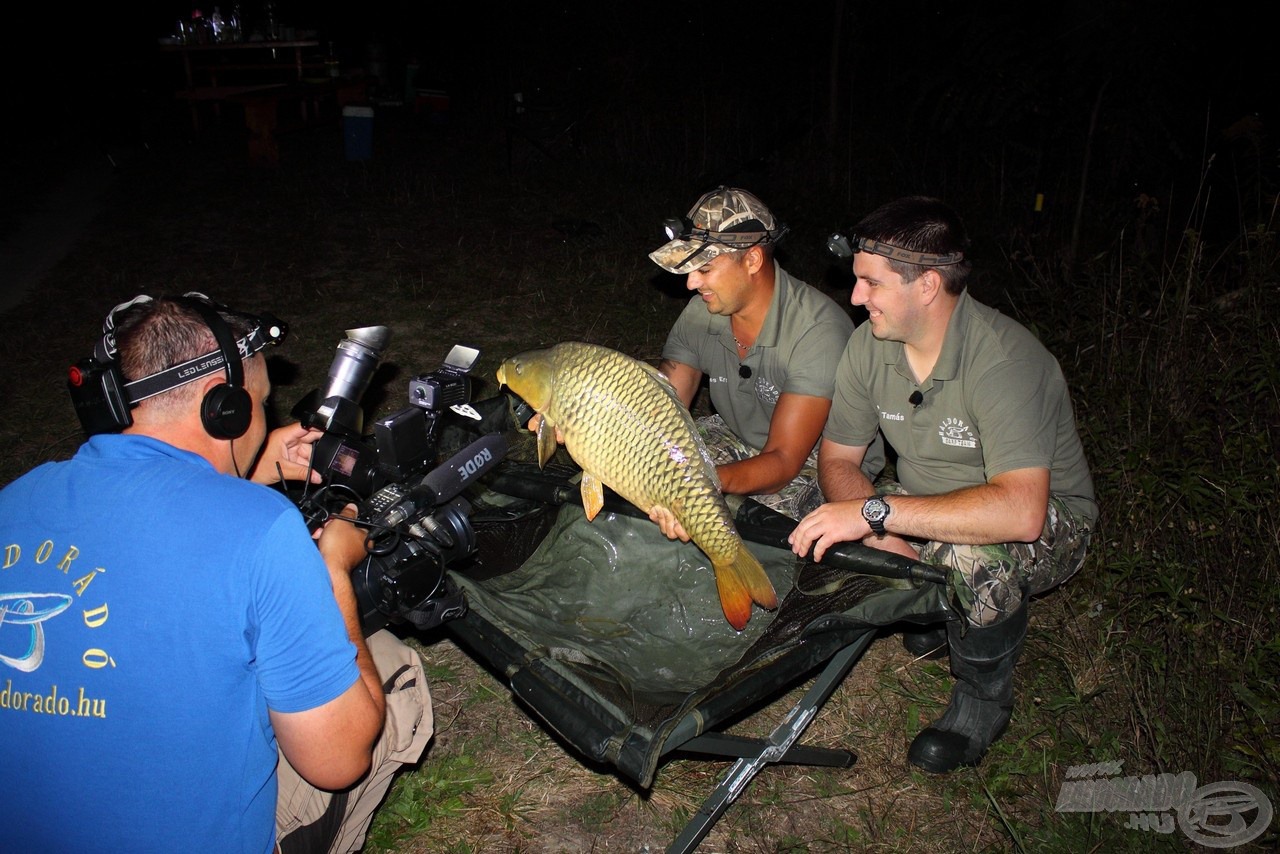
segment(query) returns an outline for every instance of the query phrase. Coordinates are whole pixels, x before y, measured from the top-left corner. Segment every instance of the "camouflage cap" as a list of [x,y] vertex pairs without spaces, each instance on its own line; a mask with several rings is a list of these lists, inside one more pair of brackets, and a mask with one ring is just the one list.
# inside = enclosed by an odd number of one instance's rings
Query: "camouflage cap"
[[685,274],[709,262],[719,255],[777,240],[781,232],[770,210],[754,195],[744,190],[722,186],[702,196],[686,216],[692,227],[648,255],[654,262],[667,271],[677,274]]

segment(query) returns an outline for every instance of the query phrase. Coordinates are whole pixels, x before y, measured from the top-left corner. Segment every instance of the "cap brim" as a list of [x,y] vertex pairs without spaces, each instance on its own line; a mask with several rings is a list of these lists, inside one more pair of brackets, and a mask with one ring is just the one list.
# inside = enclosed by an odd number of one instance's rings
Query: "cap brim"
[[656,264],[669,272],[679,275],[686,274],[708,263],[719,255],[734,251],[735,247],[703,241],[682,239],[678,238],[671,241],[648,255]]

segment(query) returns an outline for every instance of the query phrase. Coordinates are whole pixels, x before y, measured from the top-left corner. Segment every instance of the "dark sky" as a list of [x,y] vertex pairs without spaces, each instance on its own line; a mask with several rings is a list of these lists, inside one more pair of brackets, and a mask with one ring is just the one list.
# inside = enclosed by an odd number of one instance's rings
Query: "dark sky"
[[[856,137],[867,169],[887,170],[928,163],[928,181],[952,180],[960,169],[1023,171],[1029,186],[1078,162],[1095,115],[1095,169],[1120,192],[1165,182],[1170,171],[1195,172],[1209,150],[1226,146],[1255,157],[1258,169],[1276,170],[1276,143],[1269,131],[1276,105],[1276,62],[1257,13],[1237,3],[1174,4],[1128,0],[1023,4],[1013,13],[1005,3],[835,0],[795,4],[746,2],[731,4],[548,2],[450,4],[385,0],[350,3],[279,0],[280,22],[333,41],[346,64],[365,65],[375,44],[398,81],[411,58],[422,65],[420,84],[449,89],[459,105],[537,91],[609,109],[668,134],[701,121],[721,126],[750,121],[763,129],[740,156],[767,155],[789,130],[798,133],[833,119],[840,131]],[[81,13],[53,3],[37,6],[33,29],[4,28],[22,85],[10,89],[8,114],[30,117],[26,138],[39,141],[41,130],[81,117],[102,123],[146,97],[163,97],[175,74],[174,57],[161,57],[156,42],[193,9],[190,3],[146,2]],[[250,25],[263,21],[263,3],[258,0],[242,5]],[[1249,137],[1243,142],[1223,141],[1232,133]]]
[[[335,39],[346,53],[357,53],[374,40],[401,52],[476,72],[514,63],[601,64],[611,59],[664,66],[666,73],[653,77],[654,85],[771,85],[744,67],[754,60],[798,72],[813,63],[825,64],[838,9],[845,42],[872,76],[971,71],[997,66],[1012,76],[1043,62],[1074,73],[1149,72],[1166,91],[1151,90],[1160,97],[1212,87],[1227,95],[1251,85],[1275,65],[1256,13],[1237,3],[1077,2],[1025,4],[1014,14],[1003,4],[901,0],[893,3],[828,0],[797,4],[746,2],[731,4],[556,2],[437,3],[379,0],[364,3],[279,0],[278,16],[285,25],[318,30],[322,39]],[[106,70],[142,57],[198,4],[175,2],[119,3],[102,12],[74,13],[60,3],[29,6],[36,19],[31,29],[6,28],[8,38],[37,72]],[[263,1],[241,4],[250,24],[263,21]]]

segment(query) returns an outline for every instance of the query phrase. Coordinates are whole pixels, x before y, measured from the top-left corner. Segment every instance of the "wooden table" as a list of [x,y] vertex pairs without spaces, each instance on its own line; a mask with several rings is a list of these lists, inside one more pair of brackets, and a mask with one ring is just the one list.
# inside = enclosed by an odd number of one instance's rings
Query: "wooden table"
[[193,130],[200,129],[200,103],[211,105],[215,117],[221,118],[221,104],[233,104],[243,109],[248,138],[248,150],[251,163],[271,165],[278,161],[278,150],[275,139],[281,102],[297,103],[298,119],[304,125],[318,118],[322,100],[335,101],[339,109],[347,104],[363,102],[368,87],[363,81],[328,76],[325,62],[313,54],[309,59],[306,52],[319,46],[319,40],[304,40],[236,42],[215,44],[161,45],[161,52],[181,56],[186,87],[175,92],[175,97],[188,103]]
[[[198,88],[196,76],[198,72],[207,72],[210,76],[207,86],[218,87],[218,71],[259,72],[278,70],[291,67],[279,61],[279,54],[292,51],[293,80],[302,80],[304,75],[304,50],[319,47],[319,40],[293,40],[289,41],[251,41],[210,44],[178,45],[161,45],[161,52],[180,54],[183,62],[187,91]],[[251,54],[270,51],[270,59],[255,59]]]

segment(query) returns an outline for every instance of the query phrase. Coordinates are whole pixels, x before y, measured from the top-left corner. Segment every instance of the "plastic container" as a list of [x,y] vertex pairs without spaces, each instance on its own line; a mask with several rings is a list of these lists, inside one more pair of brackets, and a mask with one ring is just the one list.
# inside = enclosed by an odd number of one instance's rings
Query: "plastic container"
[[374,111],[372,107],[364,106],[345,106],[342,111],[345,154],[347,161],[360,161],[372,159],[373,123]]

